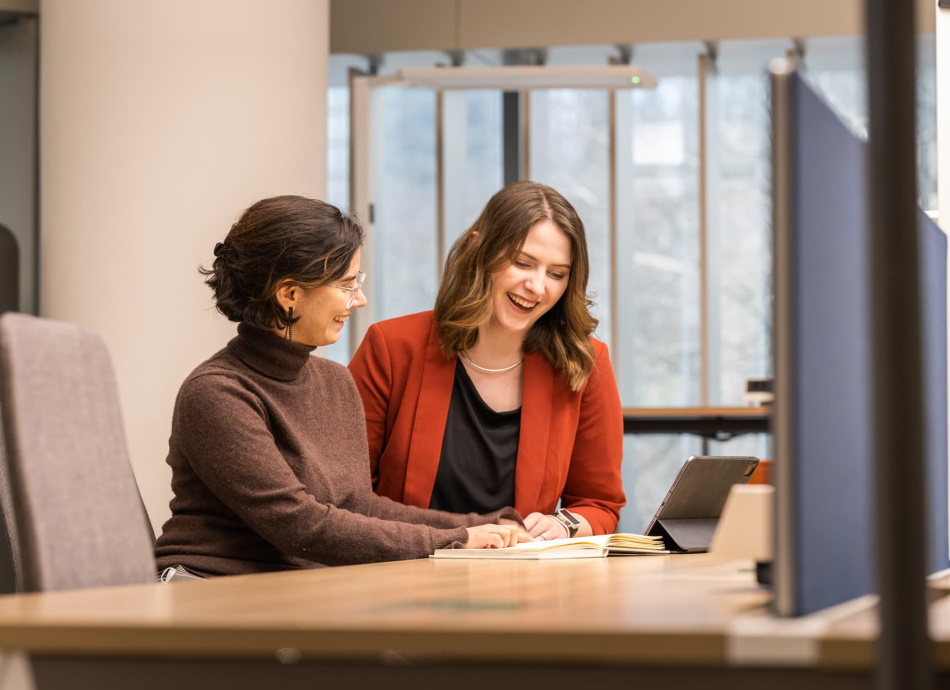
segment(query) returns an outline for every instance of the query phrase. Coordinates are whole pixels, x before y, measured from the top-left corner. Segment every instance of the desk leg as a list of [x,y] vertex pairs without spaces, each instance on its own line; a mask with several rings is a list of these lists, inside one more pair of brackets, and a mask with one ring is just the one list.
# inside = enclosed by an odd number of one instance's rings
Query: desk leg
[[0,690],[35,690],[33,674],[29,658],[25,653],[16,651],[1,651],[0,656]]

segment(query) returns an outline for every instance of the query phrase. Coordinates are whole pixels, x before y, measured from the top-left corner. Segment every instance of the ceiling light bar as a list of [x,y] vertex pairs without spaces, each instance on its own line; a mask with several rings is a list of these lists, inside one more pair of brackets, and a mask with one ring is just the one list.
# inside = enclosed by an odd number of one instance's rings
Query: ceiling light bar
[[490,89],[506,91],[516,91],[538,89],[606,89],[655,88],[656,82],[654,77],[638,67],[626,65],[608,65],[604,66],[510,66],[488,67],[441,67],[404,69],[393,75],[393,85],[427,88],[437,90],[457,90]]

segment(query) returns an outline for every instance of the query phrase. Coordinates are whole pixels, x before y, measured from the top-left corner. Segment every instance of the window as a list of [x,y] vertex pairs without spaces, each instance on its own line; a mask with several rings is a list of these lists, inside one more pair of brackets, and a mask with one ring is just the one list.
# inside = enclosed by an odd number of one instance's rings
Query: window
[[584,224],[587,238],[590,269],[588,293],[595,302],[593,313],[600,322],[595,335],[604,342],[611,343],[610,300],[611,256],[608,218],[610,198],[608,170],[608,93],[601,90],[558,89],[532,92],[530,103],[531,126],[529,171],[531,180],[553,187],[572,204]]
[[[328,93],[327,119],[328,123],[327,150],[327,202],[345,210],[349,208],[349,90],[346,86],[331,84]],[[346,364],[349,360],[351,341],[351,329],[347,327],[342,330],[340,339],[333,345],[320,349],[319,354],[340,363]]]
[[679,406],[700,404],[700,305],[698,175],[698,135],[697,80],[695,74],[658,77],[657,89],[634,91],[620,96],[629,100],[629,120],[618,125],[632,129],[631,148],[618,152],[618,163],[630,172],[618,181],[620,207],[616,264],[620,301],[618,307],[620,336],[619,340],[618,375],[622,400],[628,406]]
[[[443,139],[445,148],[444,185],[443,247],[446,254],[456,238],[474,222],[490,197],[503,185],[502,95],[499,91],[479,90],[475,91],[447,91],[443,93],[444,123]],[[422,309],[432,308],[430,303]]]
[[[615,93],[616,189],[610,189],[610,96],[597,90],[533,91],[530,97],[530,177],[560,191],[576,207],[587,229],[591,266],[589,288],[600,324],[595,335],[610,344],[623,404],[631,408],[742,404],[745,379],[771,375],[771,220],[768,61],[788,54],[792,41],[724,41],[717,46],[716,72],[706,82],[705,109],[700,108],[699,55],[708,49],[698,42],[637,45],[633,62],[657,78],[659,87]],[[436,95],[428,90],[382,87],[375,89],[373,129],[374,272],[369,279],[376,320],[432,308],[441,264],[437,234]],[[502,95],[497,90],[443,93],[444,199],[442,251],[467,227],[502,183]],[[638,532],[645,527],[683,461],[693,453],[770,455],[768,435],[746,434],[727,441],[706,441],[692,435],[642,435],[625,437],[624,477],[628,500],[619,528]],[[867,127],[862,45],[857,38],[823,37],[804,42],[804,63],[814,81],[845,120],[858,130]],[[923,207],[936,208],[935,46],[932,35],[920,40],[918,96],[919,188]],[[332,88],[330,96],[329,193],[332,202],[346,205],[347,95]],[[618,51],[613,45],[547,49],[547,64],[603,64]],[[387,54],[382,71],[447,61],[444,54]],[[706,135],[706,209],[699,207],[702,166],[700,127]],[[469,64],[501,64],[500,51],[468,52]],[[709,279],[704,286],[700,247],[705,219]],[[616,194],[617,235],[611,239],[610,204]],[[704,309],[709,340],[701,343]],[[616,285],[617,304],[611,304],[612,280]],[[703,400],[703,376],[708,382],[708,398]]]

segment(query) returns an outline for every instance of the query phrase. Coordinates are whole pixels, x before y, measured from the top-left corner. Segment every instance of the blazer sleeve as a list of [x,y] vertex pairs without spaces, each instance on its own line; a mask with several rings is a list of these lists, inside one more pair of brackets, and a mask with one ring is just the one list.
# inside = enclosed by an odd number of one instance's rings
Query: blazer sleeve
[[561,498],[562,506],[578,513],[587,519],[596,535],[610,533],[616,531],[620,508],[626,504],[622,486],[621,465],[623,453],[623,418],[619,393],[606,346],[595,342],[597,353],[596,364],[582,395],[577,431],[565,486]]
[[379,476],[379,460],[386,441],[387,429],[387,422],[392,386],[392,361],[384,336],[377,325],[373,324],[368,330],[365,337],[350,363],[349,368],[363,403],[366,425],[372,483],[373,487],[377,487]]

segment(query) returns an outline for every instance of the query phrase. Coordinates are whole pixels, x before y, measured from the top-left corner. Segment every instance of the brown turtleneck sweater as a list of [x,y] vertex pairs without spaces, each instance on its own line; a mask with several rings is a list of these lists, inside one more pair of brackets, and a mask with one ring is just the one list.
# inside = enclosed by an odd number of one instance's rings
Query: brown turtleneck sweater
[[155,547],[159,569],[179,564],[205,575],[221,575],[420,558],[439,548],[463,545],[467,539],[466,526],[496,522],[501,517],[519,519],[513,508],[486,515],[459,515],[404,506],[372,492],[363,406],[349,371],[336,363],[311,356],[312,347],[286,341],[271,332],[240,324],[237,335],[226,347],[195,369],[183,383],[175,405],[167,463],[173,468],[171,514]]

